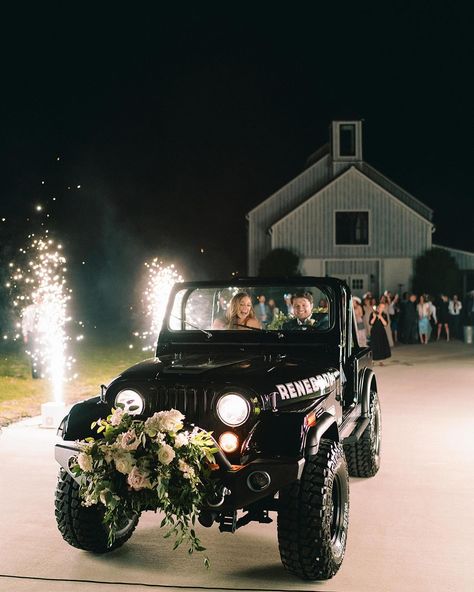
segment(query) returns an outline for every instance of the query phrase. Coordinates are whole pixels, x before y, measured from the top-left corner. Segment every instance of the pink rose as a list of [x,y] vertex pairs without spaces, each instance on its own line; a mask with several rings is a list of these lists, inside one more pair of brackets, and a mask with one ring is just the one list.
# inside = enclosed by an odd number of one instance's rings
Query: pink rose
[[133,489],[137,491],[146,488],[151,489],[151,484],[148,478],[149,476],[148,472],[143,472],[136,466],[134,466],[127,478],[127,482],[129,486]]
[[140,440],[135,431],[132,429],[122,434],[118,439],[119,446],[123,449],[127,451],[133,451],[137,449],[140,444]]

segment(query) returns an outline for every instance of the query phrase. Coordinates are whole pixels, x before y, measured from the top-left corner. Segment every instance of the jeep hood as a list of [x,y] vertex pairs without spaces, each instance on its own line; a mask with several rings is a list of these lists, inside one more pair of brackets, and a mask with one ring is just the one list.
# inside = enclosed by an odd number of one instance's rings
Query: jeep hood
[[183,355],[178,358],[170,355],[146,360],[131,367],[119,376],[117,380],[144,381],[154,381],[187,384],[204,383],[241,385],[265,393],[276,391],[276,385],[309,379],[328,372],[337,372],[334,357],[323,350],[312,350],[312,357],[273,353],[269,354],[248,352],[239,352],[212,354],[194,354]]

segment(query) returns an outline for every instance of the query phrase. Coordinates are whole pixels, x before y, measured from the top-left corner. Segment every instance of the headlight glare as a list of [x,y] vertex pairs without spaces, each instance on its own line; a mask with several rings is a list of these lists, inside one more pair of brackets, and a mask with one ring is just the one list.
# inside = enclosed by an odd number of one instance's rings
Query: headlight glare
[[115,398],[115,406],[119,404],[123,405],[124,411],[130,415],[138,415],[142,413],[145,405],[144,400],[140,394],[136,391],[132,389],[124,389],[117,394]]
[[216,411],[220,420],[227,425],[236,427],[242,425],[248,418],[250,414],[250,404],[245,398],[238,394],[234,393],[230,393],[221,396],[216,405]]

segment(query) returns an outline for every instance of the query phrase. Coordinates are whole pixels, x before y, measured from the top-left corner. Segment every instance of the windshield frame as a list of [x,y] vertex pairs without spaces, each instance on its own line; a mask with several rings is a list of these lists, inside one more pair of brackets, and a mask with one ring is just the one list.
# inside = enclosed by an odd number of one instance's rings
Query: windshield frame
[[[341,305],[344,301],[343,295],[348,288],[344,281],[334,278],[306,276],[291,278],[239,278],[230,280],[189,282],[176,283],[171,292],[157,346],[157,354],[165,349],[167,344],[184,345],[211,344],[238,344],[245,346],[268,343],[269,345],[277,343],[282,344],[339,344],[342,330],[341,319]],[[300,331],[277,329],[248,330],[208,329],[193,329],[181,330],[171,329],[169,325],[176,295],[180,290],[186,290],[180,309],[180,319],[183,319],[183,311],[189,296],[198,288],[210,288],[217,289],[230,286],[240,289],[250,288],[254,289],[261,288],[277,287],[298,289],[302,286],[313,286],[321,290],[327,296],[330,313],[329,328],[319,331]]]

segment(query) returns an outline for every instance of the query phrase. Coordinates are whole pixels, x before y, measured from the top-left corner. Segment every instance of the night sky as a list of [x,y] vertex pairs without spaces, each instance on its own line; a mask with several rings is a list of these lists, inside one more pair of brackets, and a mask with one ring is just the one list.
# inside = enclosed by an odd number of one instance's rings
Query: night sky
[[[155,3],[122,9],[111,4],[108,10],[63,4],[35,13],[2,14],[2,51],[0,216],[7,219],[2,225],[2,241],[22,241],[41,220],[65,244],[79,294],[85,299],[100,301],[112,292],[123,301],[145,259],[155,255],[177,263],[187,278],[229,277],[232,271],[246,272],[246,213],[302,170],[308,156],[328,140],[328,127],[332,119],[364,118],[364,159],[436,211],[434,242],[474,252],[472,182],[472,57],[468,16],[451,3],[408,2],[378,3],[375,9],[364,8],[362,2],[322,9],[317,2],[280,8],[271,2],[257,7],[238,4],[181,4],[174,10],[150,9]],[[37,202],[46,206],[42,214],[33,211]]]

